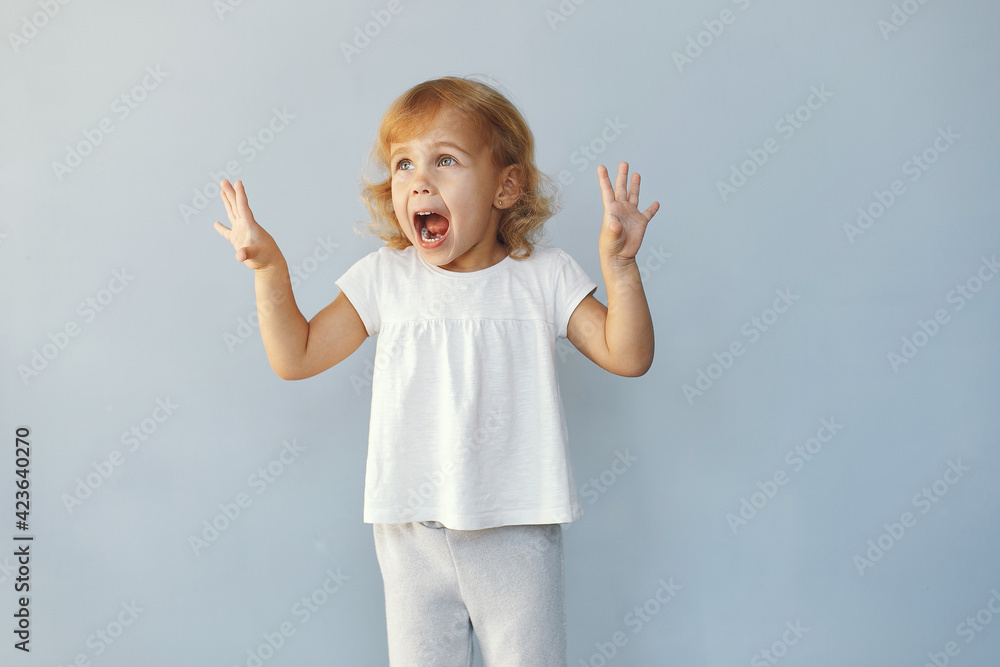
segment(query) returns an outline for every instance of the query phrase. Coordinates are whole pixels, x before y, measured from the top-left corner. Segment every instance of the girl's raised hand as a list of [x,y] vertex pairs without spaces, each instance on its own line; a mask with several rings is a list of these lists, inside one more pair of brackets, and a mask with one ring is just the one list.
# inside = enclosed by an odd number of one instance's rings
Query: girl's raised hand
[[654,201],[645,211],[639,211],[638,204],[640,177],[638,173],[632,173],[631,185],[628,185],[628,163],[620,162],[615,184],[613,188],[606,168],[602,165],[598,167],[598,174],[604,208],[604,215],[599,242],[599,249],[602,258],[633,261],[639,249],[646,226],[659,209],[659,203]]
[[248,203],[242,181],[237,181],[234,189],[228,180],[222,180],[220,194],[225,205],[231,228],[227,227],[217,220],[213,227],[225,238],[231,242],[236,251],[236,260],[255,270],[268,267],[281,256],[276,244],[273,239],[254,219]]

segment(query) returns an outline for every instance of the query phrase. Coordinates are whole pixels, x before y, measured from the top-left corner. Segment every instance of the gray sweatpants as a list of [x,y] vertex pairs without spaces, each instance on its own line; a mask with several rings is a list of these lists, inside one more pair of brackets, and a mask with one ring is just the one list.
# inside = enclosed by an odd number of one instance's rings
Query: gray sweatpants
[[562,533],[560,524],[507,526],[472,531],[447,529],[436,521],[400,524],[374,524],[375,545],[384,583],[391,667],[471,667],[473,656],[473,631],[479,643],[485,667],[566,667],[566,629]]

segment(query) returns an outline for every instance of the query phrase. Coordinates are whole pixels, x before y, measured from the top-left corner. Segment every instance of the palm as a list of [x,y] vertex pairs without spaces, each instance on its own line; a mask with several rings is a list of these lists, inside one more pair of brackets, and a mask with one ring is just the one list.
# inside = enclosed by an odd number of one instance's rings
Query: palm
[[659,202],[654,202],[644,211],[638,210],[638,201],[640,185],[640,175],[633,172],[630,186],[628,176],[628,164],[621,161],[614,186],[612,186],[607,170],[603,165],[598,167],[598,173],[604,207],[604,216],[599,244],[603,255],[612,256],[625,260],[633,260],[640,247],[647,224],[659,209]]
[[268,246],[274,242],[267,233],[254,219],[250,209],[242,182],[238,180],[235,188],[225,179],[221,185],[221,196],[224,202],[231,228],[227,228],[221,222],[215,221],[214,228],[232,244],[236,252],[236,259],[252,269],[265,267]]

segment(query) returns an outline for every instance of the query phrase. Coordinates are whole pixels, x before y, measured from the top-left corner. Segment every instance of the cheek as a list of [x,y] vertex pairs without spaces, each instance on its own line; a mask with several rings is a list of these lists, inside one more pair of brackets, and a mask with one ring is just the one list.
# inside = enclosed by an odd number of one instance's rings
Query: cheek
[[396,218],[396,222],[403,235],[412,240],[413,236],[411,226],[404,216],[397,214]]
[[406,212],[406,200],[398,195],[395,191],[392,192],[392,198],[393,210],[398,221],[401,225],[405,222]]

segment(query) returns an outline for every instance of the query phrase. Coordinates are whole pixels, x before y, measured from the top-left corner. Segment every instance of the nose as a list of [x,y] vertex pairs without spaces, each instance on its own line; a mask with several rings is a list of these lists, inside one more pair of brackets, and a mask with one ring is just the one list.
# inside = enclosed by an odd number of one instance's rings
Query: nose
[[433,189],[433,184],[430,178],[429,170],[419,165],[415,165],[412,176],[411,186],[413,194],[430,194]]

